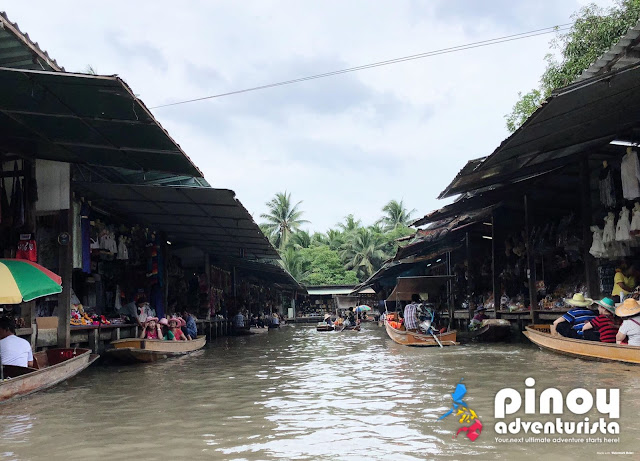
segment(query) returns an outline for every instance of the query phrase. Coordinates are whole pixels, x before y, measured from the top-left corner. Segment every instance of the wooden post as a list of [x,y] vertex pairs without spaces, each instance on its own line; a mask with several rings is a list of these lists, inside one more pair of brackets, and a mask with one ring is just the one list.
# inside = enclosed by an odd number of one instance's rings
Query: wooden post
[[527,264],[528,262],[527,273],[530,302],[530,316],[532,325],[536,323],[536,315],[535,311],[537,307],[536,271],[535,264],[535,255],[532,247],[531,234],[532,218],[529,200],[528,196],[525,193],[524,198],[525,224],[525,233],[527,257]]
[[492,285],[494,300],[495,318],[499,320],[500,316],[499,311],[501,306],[500,301],[502,294],[501,285],[497,265],[497,233],[496,226],[497,222],[496,215],[496,209],[492,213],[491,223],[492,231],[491,229],[492,245],[491,249],[492,257],[492,262],[491,266],[492,274]]
[[599,289],[599,285],[597,279],[595,259],[589,252],[592,235],[590,229],[592,214],[592,209],[590,185],[589,163],[588,154],[580,160],[580,186],[579,191],[581,207],[581,222],[583,241],[583,254],[586,285],[589,291],[588,295],[594,298],[600,296]]
[[68,234],[68,241],[65,245],[59,244],[59,265],[60,275],[62,279],[62,292],[58,296],[58,347],[65,348],[70,347],[70,315],[72,280],[73,252],[73,235],[72,231],[73,221],[73,213],[72,209],[68,209],[59,211],[60,217],[59,236],[63,233]]
[[[446,287],[447,305],[449,316],[449,323],[448,328],[452,329],[453,324],[454,320],[454,307],[453,303],[452,282],[451,278],[448,277]],[[451,255],[448,251],[446,255],[447,265],[447,275],[451,277]]]
[[471,258],[470,235],[468,231],[465,234],[466,255],[467,267],[466,273],[467,275],[467,297],[469,316],[469,320],[473,319],[475,306],[472,301],[473,291],[473,276]]

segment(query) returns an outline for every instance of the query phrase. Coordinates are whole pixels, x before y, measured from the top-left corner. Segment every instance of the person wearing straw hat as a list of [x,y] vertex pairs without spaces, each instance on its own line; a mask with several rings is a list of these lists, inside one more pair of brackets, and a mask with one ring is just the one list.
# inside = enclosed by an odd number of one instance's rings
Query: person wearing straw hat
[[618,330],[618,326],[614,324],[613,316],[615,312],[615,304],[613,299],[607,297],[594,302],[598,305],[599,315],[584,324],[582,331],[585,340],[596,341],[607,343],[615,343]]
[[582,329],[585,323],[596,317],[595,313],[588,308],[593,304],[593,299],[584,297],[583,293],[577,293],[571,298],[566,298],[565,303],[573,307],[562,316],[555,320],[551,327],[551,334],[559,334],[566,337],[577,339],[583,339]]
[[148,317],[145,322],[140,336],[141,339],[162,339],[163,336],[161,326],[158,322],[158,317]]
[[625,340],[627,340],[627,344],[633,346],[640,346],[640,303],[632,298],[628,298],[620,305],[616,307],[615,314],[624,320],[616,336],[616,344],[623,344]]

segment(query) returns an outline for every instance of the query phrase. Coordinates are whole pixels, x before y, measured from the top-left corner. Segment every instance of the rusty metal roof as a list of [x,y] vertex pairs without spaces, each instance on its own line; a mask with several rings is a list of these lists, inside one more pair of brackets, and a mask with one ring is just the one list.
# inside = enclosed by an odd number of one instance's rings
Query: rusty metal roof
[[17,24],[10,21],[5,12],[0,11],[0,67],[7,67],[19,69],[41,70],[54,71],[64,71],[64,68],[58,65],[55,59],[51,58],[48,53],[40,48],[37,42],[33,42],[27,33],[23,33],[19,28]]
[[581,82],[596,76],[602,75],[609,72],[621,69],[640,62],[640,20],[635,26],[631,27],[618,41],[615,45],[614,45],[601,56],[574,81]]

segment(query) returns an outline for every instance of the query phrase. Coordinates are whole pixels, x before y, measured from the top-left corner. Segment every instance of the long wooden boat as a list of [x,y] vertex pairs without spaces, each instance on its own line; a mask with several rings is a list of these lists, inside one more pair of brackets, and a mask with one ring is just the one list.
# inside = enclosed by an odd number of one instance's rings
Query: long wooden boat
[[335,327],[332,325],[330,325],[325,322],[319,322],[316,327],[316,331],[334,331]]
[[630,346],[568,338],[558,335],[551,335],[550,330],[550,325],[532,325],[527,327],[523,333],[527,338],[540,347],[561,354],[591,360],[611,361],[635,364],[640,364],[640,346]]
[[510,336],[511,330],[511,324],[508,320],[502,319],[487,319],[482,322],[479,328],[470,332],[469,337],[485,342],[493,342],[504,341]]
[[[433,336],[415,332],[411,332],[404,330],[399,330],[391,326],[389,322],[385,322],[386,331],[389,337],[395,342],[402,345],[422,347],[439,346],[438,342],[434,338]],[[436,335],[443,346],[447,346],[460,345],[456,342],[457,336],[457,332],[453,330],[447,332],[438,334]]]
[[106,350],[105,354],[117,360],[127,363],[152,362],[159,360],[190,353],[203,348],[206,343],[206,336],[199,336],[195,339],[190,341],[177,341],[141,339],[132,338],[113,341],[111,344],[112,348]]
[[96,354],[92,354],[90,349],[70,348],[57,348],[34,353],[34,367],[30,368],[7,365],[3,366],[4,380],[0,382],[0,402],[49,388],[76,375],[86,368],[100,357]]

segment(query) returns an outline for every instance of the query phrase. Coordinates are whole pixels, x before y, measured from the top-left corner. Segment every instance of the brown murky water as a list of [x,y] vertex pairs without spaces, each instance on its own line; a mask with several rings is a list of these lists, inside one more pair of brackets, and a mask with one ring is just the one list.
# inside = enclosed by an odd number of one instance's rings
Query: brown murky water
[[[93,366],[74,379],[47,391],[0,405],[0,460],[174,459],[223,459],[227,460],[284,459],[389,459],[400,460],[443,459],[528,459],[554,456],[554,460],[609,457],[606,452],[634,452],[614,459],[640,459],[640,367],[588,362],[547,353],[527,344],[497,345],[468,345],[459,347],[418,349],[395,345],[376,325],[368,325],[359,333],[319,333],[313,327],[290,326],[258,336],[218,339],[196,354],[151,365],[129,366]],[[621,388],[620,434],[618,443],[506,443],[495,441],[494,396],[501,387],[512,387],[522,392],[528,375],[537,379],[536,390],[555,386],[566,392],[577,386],[593,391],[598,387]],[[453,440],[454,433],[462,426],[454,416],[437,420],[452,404],[450,393],[462,377],[468,389],[465,399],[485,426],[474,443],[463,435]]]

